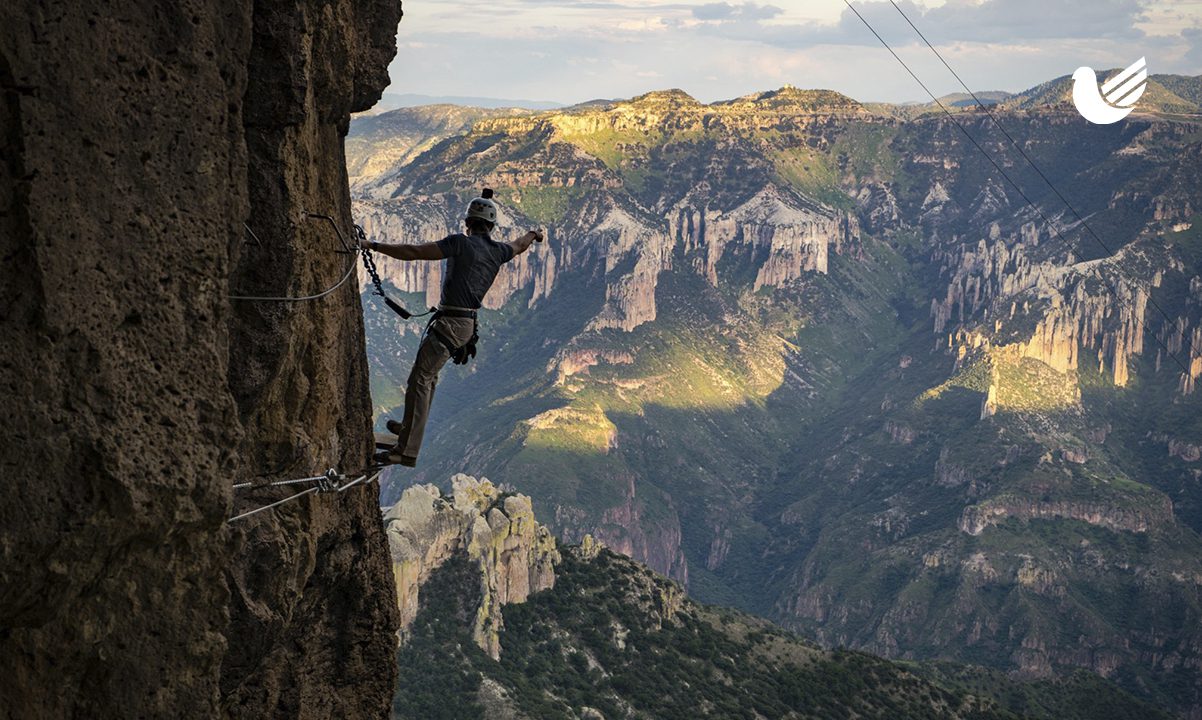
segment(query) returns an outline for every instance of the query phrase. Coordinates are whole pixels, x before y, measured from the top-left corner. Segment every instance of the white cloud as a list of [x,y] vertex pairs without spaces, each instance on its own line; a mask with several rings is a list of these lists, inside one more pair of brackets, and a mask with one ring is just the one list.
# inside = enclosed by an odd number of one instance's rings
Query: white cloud
[[1187,42],[1184,54],[1184,60],[1189,63],[1193,63],[1195,67],[1202,66],[1202,29],[1194,27],[1183,30],[1182,35]]
[[751,2],[732,4],[724,2],[715,2],[694,7],[692,13],[695,18],[705,21],[757,21],[770,19],[781,15],[783,11],[782,7],[766,4],[762,5]]
[[[703,101],[728,98],[789,83],[802,87],[828,87],[864,100],[922,100],[922,92],[840,0],[769,0],[765,2],[637,2],[633,0],[496,0],[482,21],[479,4],[460,0],[408,0],[399,32],[400,50],[392,67],[393,91],[446,95],[483,95],[573,102],[600,97],[629,97],[648,90],[679,86]],[[1097,67],[1122,66],[1132,57],[1146,55],[1154,72],[1202,73],[1202,0],[955,0],[918,2],[899,0],[904,10],[974,89],[1020,90],[1087,64]],[[886,0],[856,1],[857,8],[935,90],[942,93],[960,89]]]

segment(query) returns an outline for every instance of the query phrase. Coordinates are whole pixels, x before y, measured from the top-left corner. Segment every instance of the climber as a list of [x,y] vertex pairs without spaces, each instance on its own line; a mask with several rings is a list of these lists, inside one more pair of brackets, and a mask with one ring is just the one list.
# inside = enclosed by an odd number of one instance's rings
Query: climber
[[470,202],[464,219],[466,234],[452,234],[438,241],[421,244],[388,244],[360,239],[363,246],[393,258],[406,261],[422,260],[429,261],[446,260],[440,304],[427,326],[407,383],[402,421],[387,421],[388,430],[397,435],[397,442],[391,449],[380,454],[379,461],[412,467],[416,464],[439,372],[449,358],[457,364],[465,364],[476,354],[477,330],[477,313],[501,266],[529,249],[532,243],[544,240],[542,232],[532,230],[511,242],[496,242],[489,236],[497,221],[497,209],[491,189],[485,189],[480,196]]

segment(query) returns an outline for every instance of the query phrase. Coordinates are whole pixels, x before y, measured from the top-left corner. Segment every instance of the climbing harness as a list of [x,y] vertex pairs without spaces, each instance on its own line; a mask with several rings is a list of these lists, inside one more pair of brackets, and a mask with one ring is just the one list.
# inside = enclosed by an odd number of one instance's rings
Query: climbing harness
[[[356,224],[354,227],[360,247],[364,266],[375,288],[374,294],[383,298],[386,305],[404,319],[408,319],[430,315],[424,332],[432,336],[446,348],[454,364],[465,365],[477,354],[476,346],[479,340],[477,317],[477,311],[461,308],[443,307],[439,308],[431,307],[425,312],[415,315],[409,312],[402,306],[387,296],[378,273],[371,250],[367,245],[365,233],[362,227]],[[470,339],[462,345],[457,345],[433,324],[441,317],[450,317],[469,318],[473,320],[473,333]]]
[[[277,487],[313,483],[312,487],[277,501],[229,518],[227,522],[231,523],[282,505],[314,493],[342,493],[355,486],[372,482],[384,471],[385,465],[371,465],[361,471],[343,474],[332,468],[322,475],[260,484],[249,482],[237,483],[232,487],[236,489]],[[356,475],[355,480],[348,479]]]
[[[372,252],[367,244],[365,232],[358,224],[354,226],[360,248],[364,266],[375,288],[374,294],[383,298],[386,305],[404,319],[408,319],[430,315],[425,328],[425,333],[432,336],[447,349],[454,364],[465,365],[478,354],[476,347],[479,340],[477,317],[477,311],[463,308],[445,307],[431,307],[425,312],[415,315],[387,296],[385,292],[375,264]],[[469,318],[473,320],[473,333],[470,339],[462,345],[456,345],[451,338],[437,328],[434,323],[441,317]],[[489,190],[485,197],[492,197]]]
[[[435,310],[426,327],[426,332],[440,342],[447,350],[454,364],[459,365],[466,365],[477,353],[476,346],[479,340],[477,317],[477,311],[465,309],[448,307],[442,307]],[[470,339],[462,345],[457,346],[448,336],[437,328],[434,323],[439,317],[446,317],[469,318],[473,320],[473,333]]]

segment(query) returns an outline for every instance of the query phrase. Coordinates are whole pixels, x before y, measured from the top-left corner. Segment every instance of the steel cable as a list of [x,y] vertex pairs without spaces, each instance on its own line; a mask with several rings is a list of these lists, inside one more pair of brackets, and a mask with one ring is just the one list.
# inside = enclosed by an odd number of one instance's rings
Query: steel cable
[[[1036,212],[1048,227],[1070,250],[1073,246],[1022,189],[1001,167],[994,159],[966,129],[927,86],[851,3],[849,0],[843,0],[847,6],[931,98],[932,100],[972,144],[990,163],[997,171],[1018,193],[1029,207]],[[1170,358],[1188,375],[1189,371],[1185,365],[1156,334],[1152,332],[1152,336]],[[1114,293],[1116,302],[1122,304],[1117,286],[1107,280],[1104,273],[1099,272],[1098,277],[1108,284]],[[1146,329],[1146,324],[1135,317],[1135,322]],[[1105,244],[1098,240],[1104,249]]]

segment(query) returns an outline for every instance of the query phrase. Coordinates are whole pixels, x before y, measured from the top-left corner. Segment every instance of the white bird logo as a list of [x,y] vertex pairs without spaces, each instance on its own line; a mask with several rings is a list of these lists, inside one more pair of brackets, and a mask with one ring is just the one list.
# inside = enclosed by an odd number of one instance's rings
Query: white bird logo
[[1147,74],[1145,58],[1142,57],[1134,63],[1109,79],[1099,88],[1095,71],[1088,67],[1080,67],[1073,74],[1073,102],[1082,116],[1093,124],[1112,124],[1126,117],[1134,108],[1135,104],[1146,88]]

